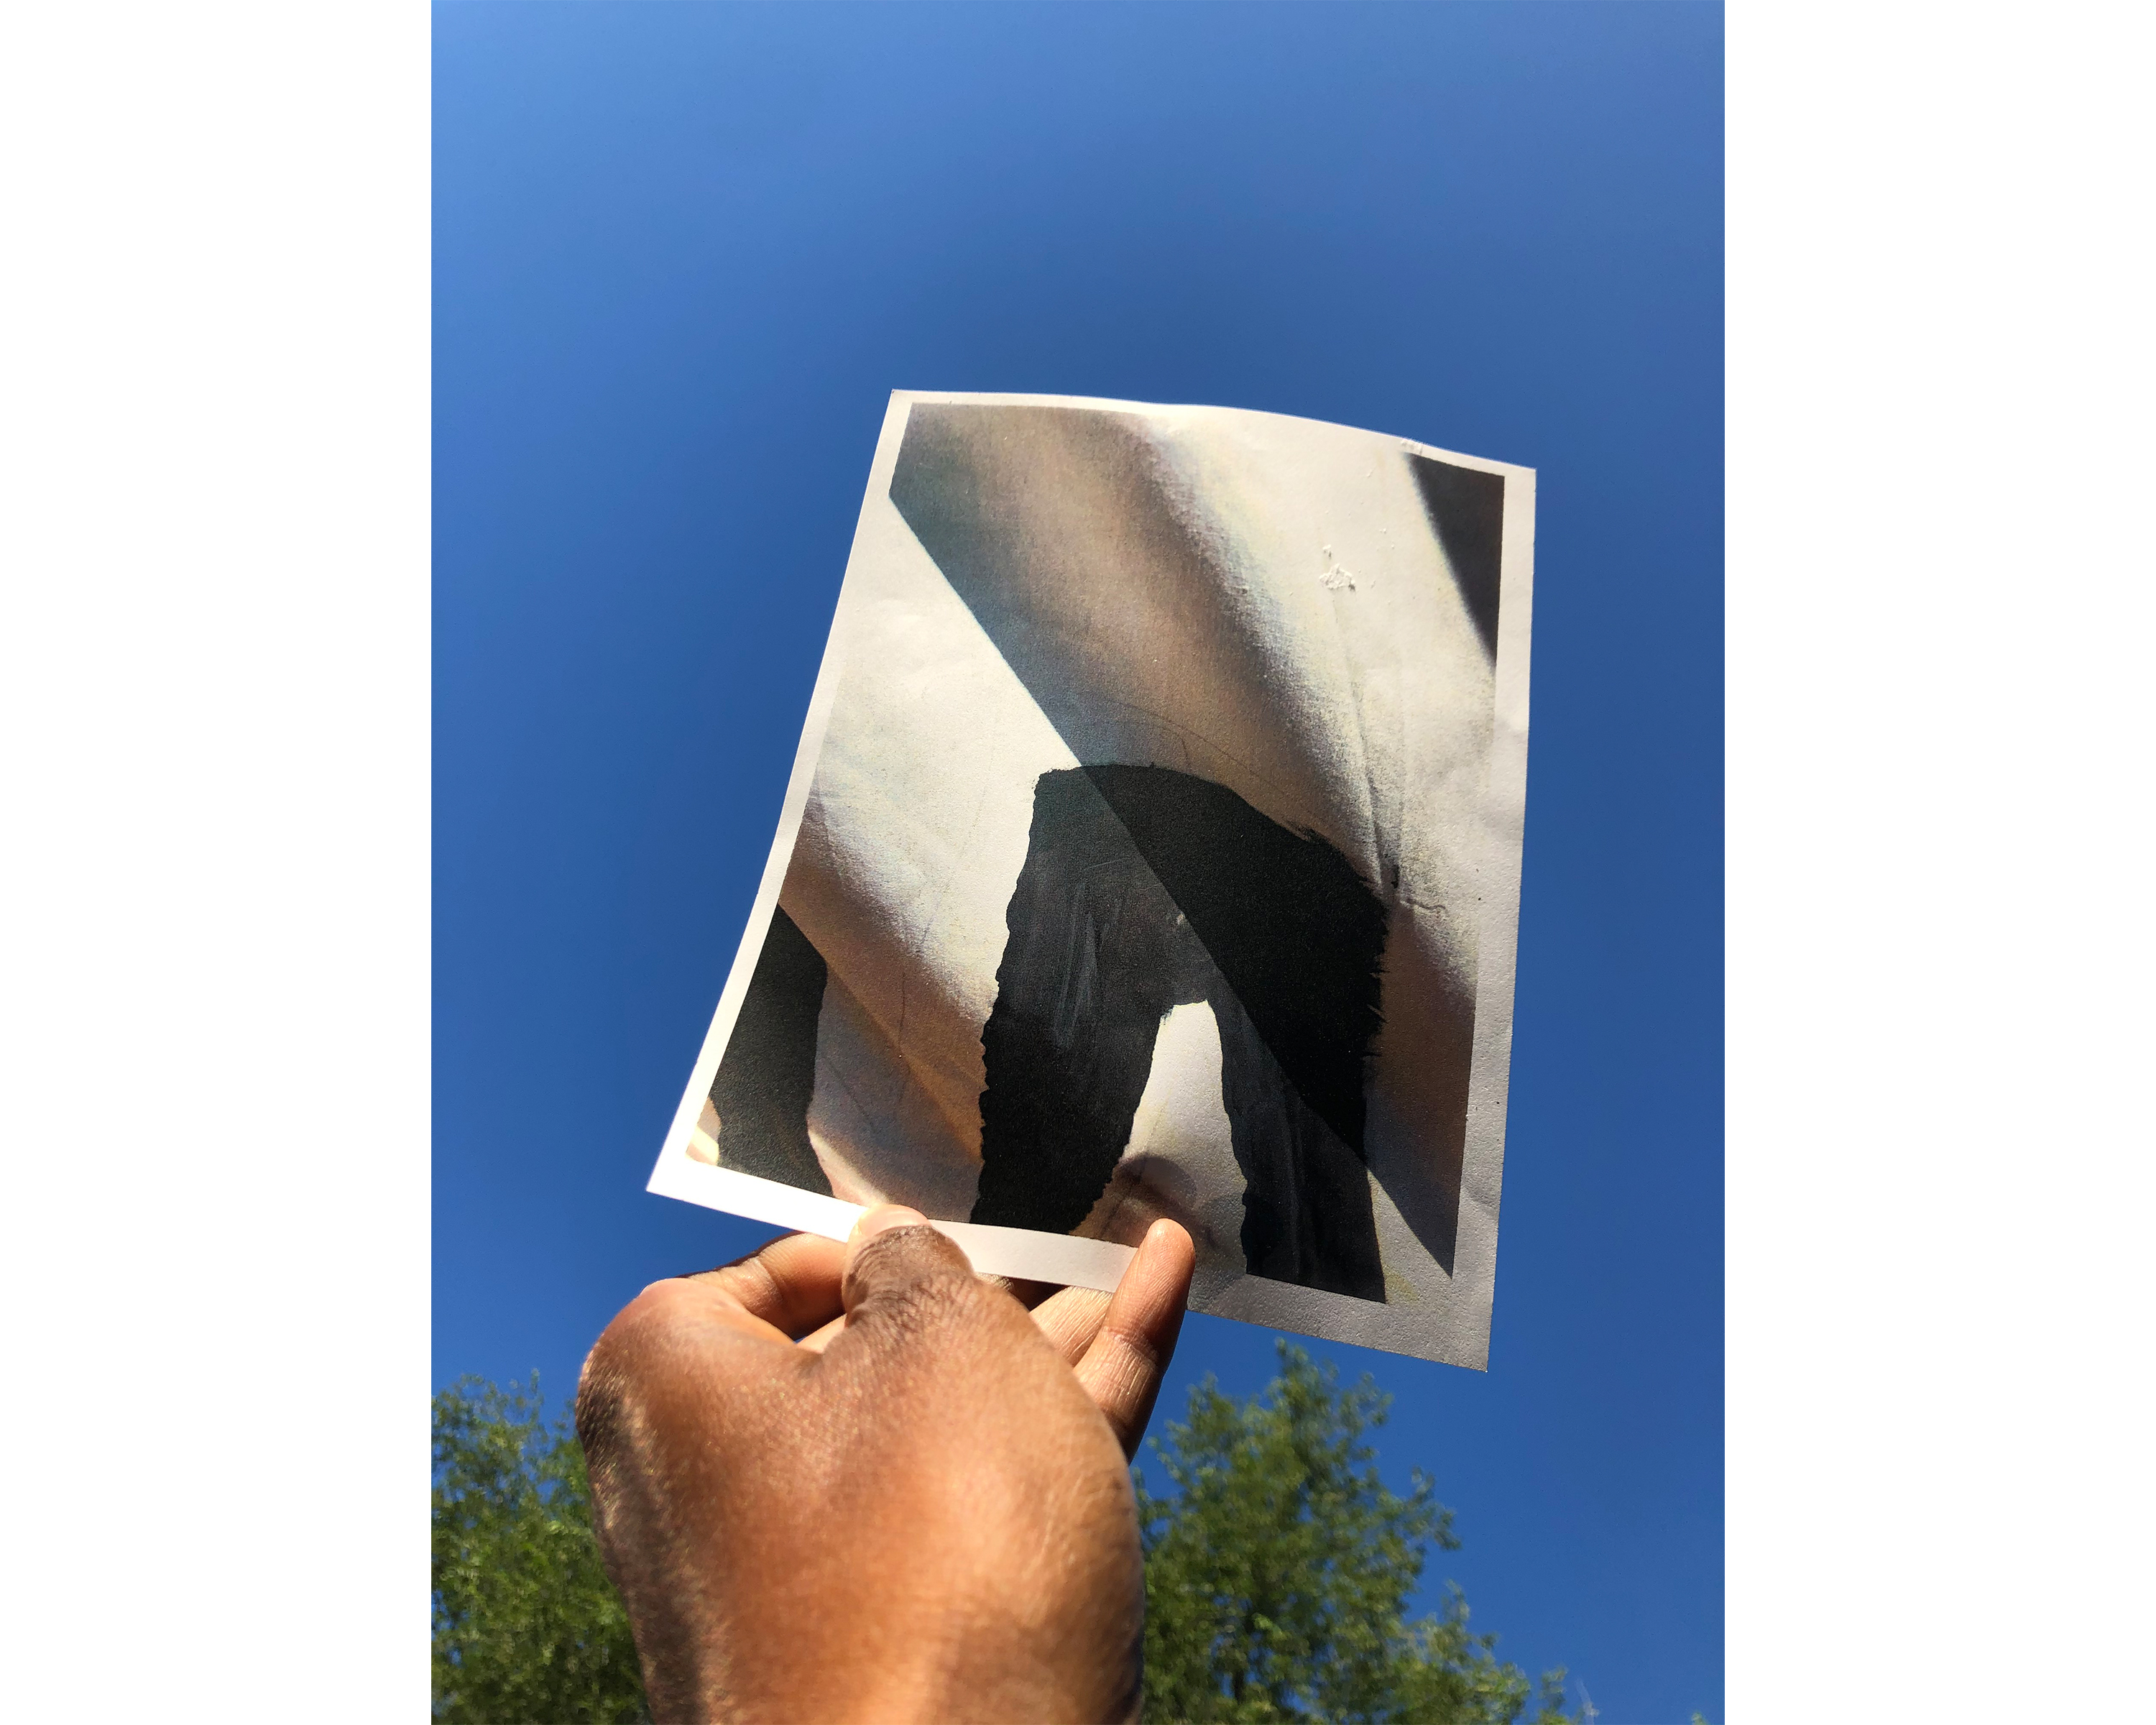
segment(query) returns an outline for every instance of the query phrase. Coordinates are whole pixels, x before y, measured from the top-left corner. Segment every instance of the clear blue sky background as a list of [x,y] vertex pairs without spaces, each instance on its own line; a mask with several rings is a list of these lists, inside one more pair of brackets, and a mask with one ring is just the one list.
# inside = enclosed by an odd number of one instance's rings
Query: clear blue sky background
[[[1493,1343],[1486,1376],[1345,1348],[1321,1349],[1397,1398],[1380,1449],[1389,1473],[1430,1472],[1466,1546],[1436,1561],[1523,1666],[1569,1665],[1611,1725],[1660,1725],[1722,1710],[1721,803],[1721,12],[1708,5],[446,6],[437,11],[435,1378],[540,1372],[558,1397],[604,1321],[645,1281],[745,1251],[769,1230],[644,1194],[642,1185],[714,1006],[767,852],[890,388],[1044,391],[1272,409],[1370,428],[1539,469],[1532,726],[1518,1004]],[[1270,1333],[1201,1317],[1187,1328],[1163,1407],[1206,1372],[1244,1391],[1270,1373]]]

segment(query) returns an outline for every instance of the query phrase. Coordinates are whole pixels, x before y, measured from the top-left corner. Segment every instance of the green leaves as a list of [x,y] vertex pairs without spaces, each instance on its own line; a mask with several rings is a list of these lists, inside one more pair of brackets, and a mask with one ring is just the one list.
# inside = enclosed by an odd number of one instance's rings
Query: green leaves
[[[1450,1586],[1440,1610],[1409,1622],[1404,1615],[1432,1549],[1456,1549],[1451,1516],[1419,1474],[1404,1497],[1384,1486],[1368,1435],[1383,1425],[1389,1400],[1367,1378],[1346,1389],[1299,1348],[1281,1343],[1281,1374],[1261,1395],[1238,1401],[1208,1381],[1192,1392],[1187,1417],[1152,1445],[1169,1490],[1156,1497],[1134,1468],[1146,1559],[1146,1717],[1152,1725],[1262,1725],[1322,1719],[1334,1725],[1566,1725],[1560,1670],[1534,1683],[1470,1629],[1466,1600]],[[527,1388],[468,1378],[435,1396],[434,1413],[434,1717],[463,1725],[639,1725],[649,1718],[627,1619],[598,1556],[583,1459],[567,1418],[543,1424],[536,1375]]]
[[593,1535],[583,1460],[565,1415],[551,1428],[542,1424],[536,1373],[528,1389],[465,1378],[434,1399],[433,1518],[434,1717],[471,1725],[517,1725],[540,1721],[619,1725],[647,1720],[637,1659],[624,1611],[603,1570]]
[[1442,1612],[1408,1623],[1403,1615],[1431,1548],[1456,1549],[1450,1512],[1435,1501],[1433,1485],[1418,1474],[1404,1497],[1383,1485],[1366,1435],[1383,1424],[1389,1400],[1367,1378],[1344,1389],[1300,1348],[1280,1343],[1281,1373],[1263,1394],[1243,1402],[1223,1395],[1210,1378],[1192,1392],[1188,1418],[1152,1444],[1173,1491],[1156,1497],[1134,1469],[1147,1562],[1146,1717],[1156,1725],[1253,1725],[1318,1718],[1346,1725],[1515,1725],[1533,1704],[1532,1725],[1563,1720],[1561,1671],[1534,1686],[1517,1667],[1496,1660],[1493,1637],[1470,1633],[1465,1600],[1452,1589]]

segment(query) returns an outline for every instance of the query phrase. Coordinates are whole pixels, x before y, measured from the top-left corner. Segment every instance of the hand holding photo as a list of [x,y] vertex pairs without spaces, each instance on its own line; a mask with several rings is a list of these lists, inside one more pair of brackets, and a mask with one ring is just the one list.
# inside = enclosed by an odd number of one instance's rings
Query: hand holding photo
[[770,864],[696,1070],[649,1183],[654,1192],[841,1239],[865,1205],[902,1203],[938,1221],[981,1271],[1107,1289],[1156,1218],[1179,1220],[1198,1247],[1193,1309],[1470,1367],[1486,1363],[1509,1055],[1525,778],[1534,479],[1530,470],[1280,414],[1055,398],[898,393],[887,416]]

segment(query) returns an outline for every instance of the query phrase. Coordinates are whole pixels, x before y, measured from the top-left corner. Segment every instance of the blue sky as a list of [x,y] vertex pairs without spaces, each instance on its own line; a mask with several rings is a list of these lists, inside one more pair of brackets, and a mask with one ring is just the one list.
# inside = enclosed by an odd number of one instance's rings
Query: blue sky
[[[1436,1562],[1523,1666],[1569,1665],[1610,1725],[1722,1718],[1722,14],[1704,4],[1584,6],[444,6],[435,13],[435,1378],[539,1371],[557,1396],[610,1314],[647,1281],[747,1250],[769,1230],[646,1195],[641,1188],[721,988],[767,852],[889,389],[1045,391],[1273,409],[1370,428],[1538,469],[1533,712],[1517,1013],[1491,1365],[1486,1376],[1344,1348],[1321,1349],[1397,1398],[1380,1450],[1389,1472],[1430,1471],[1466,1545]],[[1192,1319],[1163,1405],[1209,1371],[1240,1392],[1270,1375],[1268,1332]]]

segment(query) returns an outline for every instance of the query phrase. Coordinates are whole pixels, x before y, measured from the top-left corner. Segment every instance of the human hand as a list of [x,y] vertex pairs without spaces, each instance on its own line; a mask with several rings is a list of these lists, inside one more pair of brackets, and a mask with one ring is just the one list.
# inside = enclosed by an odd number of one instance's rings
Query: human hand
[[629,1609],[655,1720],[747,1722],[1102,1722],[1137,1717],[1144,1595],[1135,1505],[1126,1464],[1144,1428],[1180,1327],[1195,1256],[1188,1235],[1172,1220],[1152,1225],[1114,1296],[1064,1289],[1027,1312],[1024,1290],[975,1276],[956,1245],[895,1205],[869,1212],[847,1245],[796,1234],[722,1270],[654,1284],[615,1318],[587,1359],[576,1407],[603,1556]]

